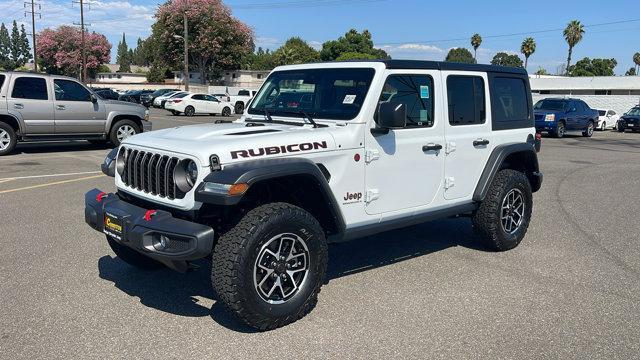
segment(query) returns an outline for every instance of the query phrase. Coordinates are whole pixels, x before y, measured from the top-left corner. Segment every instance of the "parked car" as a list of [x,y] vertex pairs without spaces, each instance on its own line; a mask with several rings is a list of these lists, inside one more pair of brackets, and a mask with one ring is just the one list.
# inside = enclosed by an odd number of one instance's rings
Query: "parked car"
[[164,95],[170,92],[180,91],[178,90],[180,89],[170,89],[166,88],[164,89],[160,89],[156,90],[151,93],[142,94],[140,97],[141,104],[147,107],[149,107],[152,105],[153,101],[156,97]]
[[94,92],[103,99],[110,100],[118,100],[120,95],[116,92],[110,89],[98,89],[94,91]]
[[615,129],[618,121],[620,117],[617,112],[611,109],[598,109],[599,119],[598,117],[598,122],[596,126],[597,129],[602,130],[611,129]]
[[217,99],[221,101],[230,102],[230,96],[227,94],[213,94],[211,95],[217,98]]
[[168,99],[180,94],[188,94],[188,92],[182,91],[175,91],[173,92],[169,92],[164,95],[156,97],[151,104],[155,107],[162,108],[164,108],[165,103]]
[[617,129],[619,132],[623,132],[628,129],[632,130],[634,132],[640,131],[640,106],[635,106],[621,117],[617,124]]
[[559,138],[563,137],[568,132],[581,132],[584,137],[591,137],[598,121],[598,111],[590,108],[585,102],[579,99],[567,98],[547,98],[539,101],[534,105],[534,110],[536,130],[540,132],[546,131],[550,135]]
[[18,142],[25,141],[75,140],[87,140],[91,142],[104,143],[110,141],[117,146],[125,139],[138,133],[150,131],[152,127],[147,109],[140,105],[104,99],[97,96],[74,78],[52,75],[15,72],[0,72],[0,131],[0,155],[10,154]]
[[236,114],[242,114],[249,103],[255,95],[257,91],[253,90],[248,90],[242,89],[244,90],[239,90],[237,95],[233,95],[229,96],[227,101],[234,105],[234,109]]
[[120,96],[118,100],[136,103],[140,104],[141,102],[140,97],[144,94],[150,93],[154,91],[152,90],[132,90]]
[[175,115],[184,114],[187,116],[192,116],[198,114],[212,114],[210,115],[220,114],[224,116],[231,116],[233,109],[233,105],[228,102],[222,102],[212,95],[197,93],[199,94],[185,94],[182,97],[178,96],[174,98],[168,99],[165,105],[165,109],[169,110]]

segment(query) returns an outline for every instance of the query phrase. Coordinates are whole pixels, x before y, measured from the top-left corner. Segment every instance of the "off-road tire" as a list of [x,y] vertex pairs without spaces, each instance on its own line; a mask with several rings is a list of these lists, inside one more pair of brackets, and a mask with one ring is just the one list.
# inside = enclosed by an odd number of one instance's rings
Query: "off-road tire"
[[123,126],[127,125],[133,129],[134,133],[133,135],[140,133],[140,128],[133,120],[124,119],[116,122],[112,127],[110,131],[109,138],[110,142],[117,147],[122,142],[118,138],[118,130]]
[[582,133],[583,137],[592,137],[595,127],[594,128],[594,123],[593,121],[589,121],[588,125],[587,123],[587,127]]
[[557,126],[556,129],[556,130],[550,132],[551,136],[555,137],[556,138],[562,138],[564,135],[566,131],[565,123],[563,121],[559,121]]
[[244,111],[244,103],[240,102],[237,102],[234,107],[235,113],[238,114],[242,114]]
[[231,109],[228,107],[224,107],[221,114],[222,116],[227,117],[231,115]]
[[[260,206],[250,211],[232,228],[220,238],[213,251],[211,280],[214,290],[224,305],[242,321],[251,327],[263,331],[278,328],[294,322],[309,313],[317,303],[317,298],[324,280],[327,264],[327,245],[323,230],[317,220],[305,210],[287,203],[272,203]],[[261,297],[254,285],[254,269],[256,260],[263,245],[275,236],[283,233],[292,233],[304,239],[308,249],[309,259],[308,273],[300,289],[286,302],[279,304],[269,303]]]
[[109,244],[113,252],[122,260],[126,263],[132,266],[141,270],[155,270],[163,267],[164,265],[148,257],[141,254],[136,251],[118,243],[118,242],[107,235],[106,237]]
[[[510,169],[503,169],[498,172],[492,181],[486,196],[472,217],[472,223],[475,230],[489,248],[495,251],[505,251],[515,248],[521,241],[526,233],[531,218],[532,208],[532,193],[530,184],[526,176],[521,172]],[[507,195],[512,189],[516,189],[520,191],[524,199],[524,214],[522,222],[513,234],[508,234],[503,228],[501,221],[501,208],[503,201]]]
[[0,150],[0,156],[6,155],[11,153],[15,148],[17,144],[17,136],[15,130],[9,125],[3,122],[0,122],[0,133],[7,134],[5,135],[9,137],[9,142],[6,148],[2,150]]

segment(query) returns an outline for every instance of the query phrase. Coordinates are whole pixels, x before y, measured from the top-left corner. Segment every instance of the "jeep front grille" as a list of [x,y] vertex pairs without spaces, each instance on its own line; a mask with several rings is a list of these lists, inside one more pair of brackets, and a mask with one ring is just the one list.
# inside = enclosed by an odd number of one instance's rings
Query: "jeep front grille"
[[123,161],[124,165],[121,175],[121,179],[127,187],[169,199],[182,199],[185,194],[179,190],[175,183],[173,174],[174,170],[180,159],[173,157],[123,147],[120,151],[124,153]]

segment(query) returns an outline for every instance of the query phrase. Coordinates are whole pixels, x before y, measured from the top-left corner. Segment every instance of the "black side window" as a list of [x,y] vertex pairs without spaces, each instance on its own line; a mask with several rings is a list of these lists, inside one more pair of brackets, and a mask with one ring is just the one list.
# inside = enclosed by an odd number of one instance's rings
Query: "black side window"
[[241,90],[238,92],[238,96],[250,96],[250,92],[247,90]]
[[5,79],[5,75],[0,74],[0,88],[2,88],[2,86],[4,83]]
[[76,82],[68,80],[55,79],[54,82],[55,92],[55,96],[56,100],[61,101],[91,101],[90,93],[83,86]]
[[524,81],[519,78],[495,77],[492,84],[493,88],[492,96],[495,97],[495,105],[492,114],[496,121],[501,122],[520,121],[528,118],[529,114],[528,98]]
[[31,99],[40,100],[48,100],[46,81],[44,78],[30,77],[19,77],[14,81],[14,85],[11,96],[13,98]]
[[192,98],[194,100],[204,100],[204,96],[203,95],[195,94],[197,95],[193,95]]
[[480,77],[474,76],[460,76],[452,75],[447,78],[448,99],[449,123],[454,126],[463,125],[484,124],[486,116],[484,80]]
[[405,105],[407,117],[406,128],[418,127],[432,127],[434,123],[433,81],[431,77],[427,75],[390,75],[387,79],[380,97],[379,102],[401,103]]

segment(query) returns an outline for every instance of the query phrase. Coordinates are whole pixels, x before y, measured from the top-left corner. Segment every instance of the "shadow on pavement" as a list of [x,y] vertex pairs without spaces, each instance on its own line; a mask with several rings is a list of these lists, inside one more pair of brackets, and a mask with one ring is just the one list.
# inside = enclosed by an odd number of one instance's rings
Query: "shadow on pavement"
[[109,143],[98,143],[94,144],[87,141],[77,140],[71,140],[69,141],[58,141],[36,142],[32,142],[18,143],[14,151],[9,156],[23,153],[28,154],[51,153],[74,152],[81,151],[106,150],[114,147]]
[[[134,269],[116,257],[104,256],[98,260],[99,276],[103,279],[113,282],[116,287],[131,296],[139,297],[142,304],[169,313],[182,316],[195,317],[208,316],[221,325],[238,332],[254,332],[254,330],[237,321],[217,300],[210,281],[210,264],[205,261],[195,263],[201,267],[195,271],[183,274],[167,269],[146,272]],[[452,247],[459,246],[484,251],[473,233],[469,219],[459,218],[438,221],[392,231],[340,244],[329,245],[329,259],[326,281],[389,265],[440,251]],[[199,304],[196,296],[207,298],[215,301],[211,309]]]

